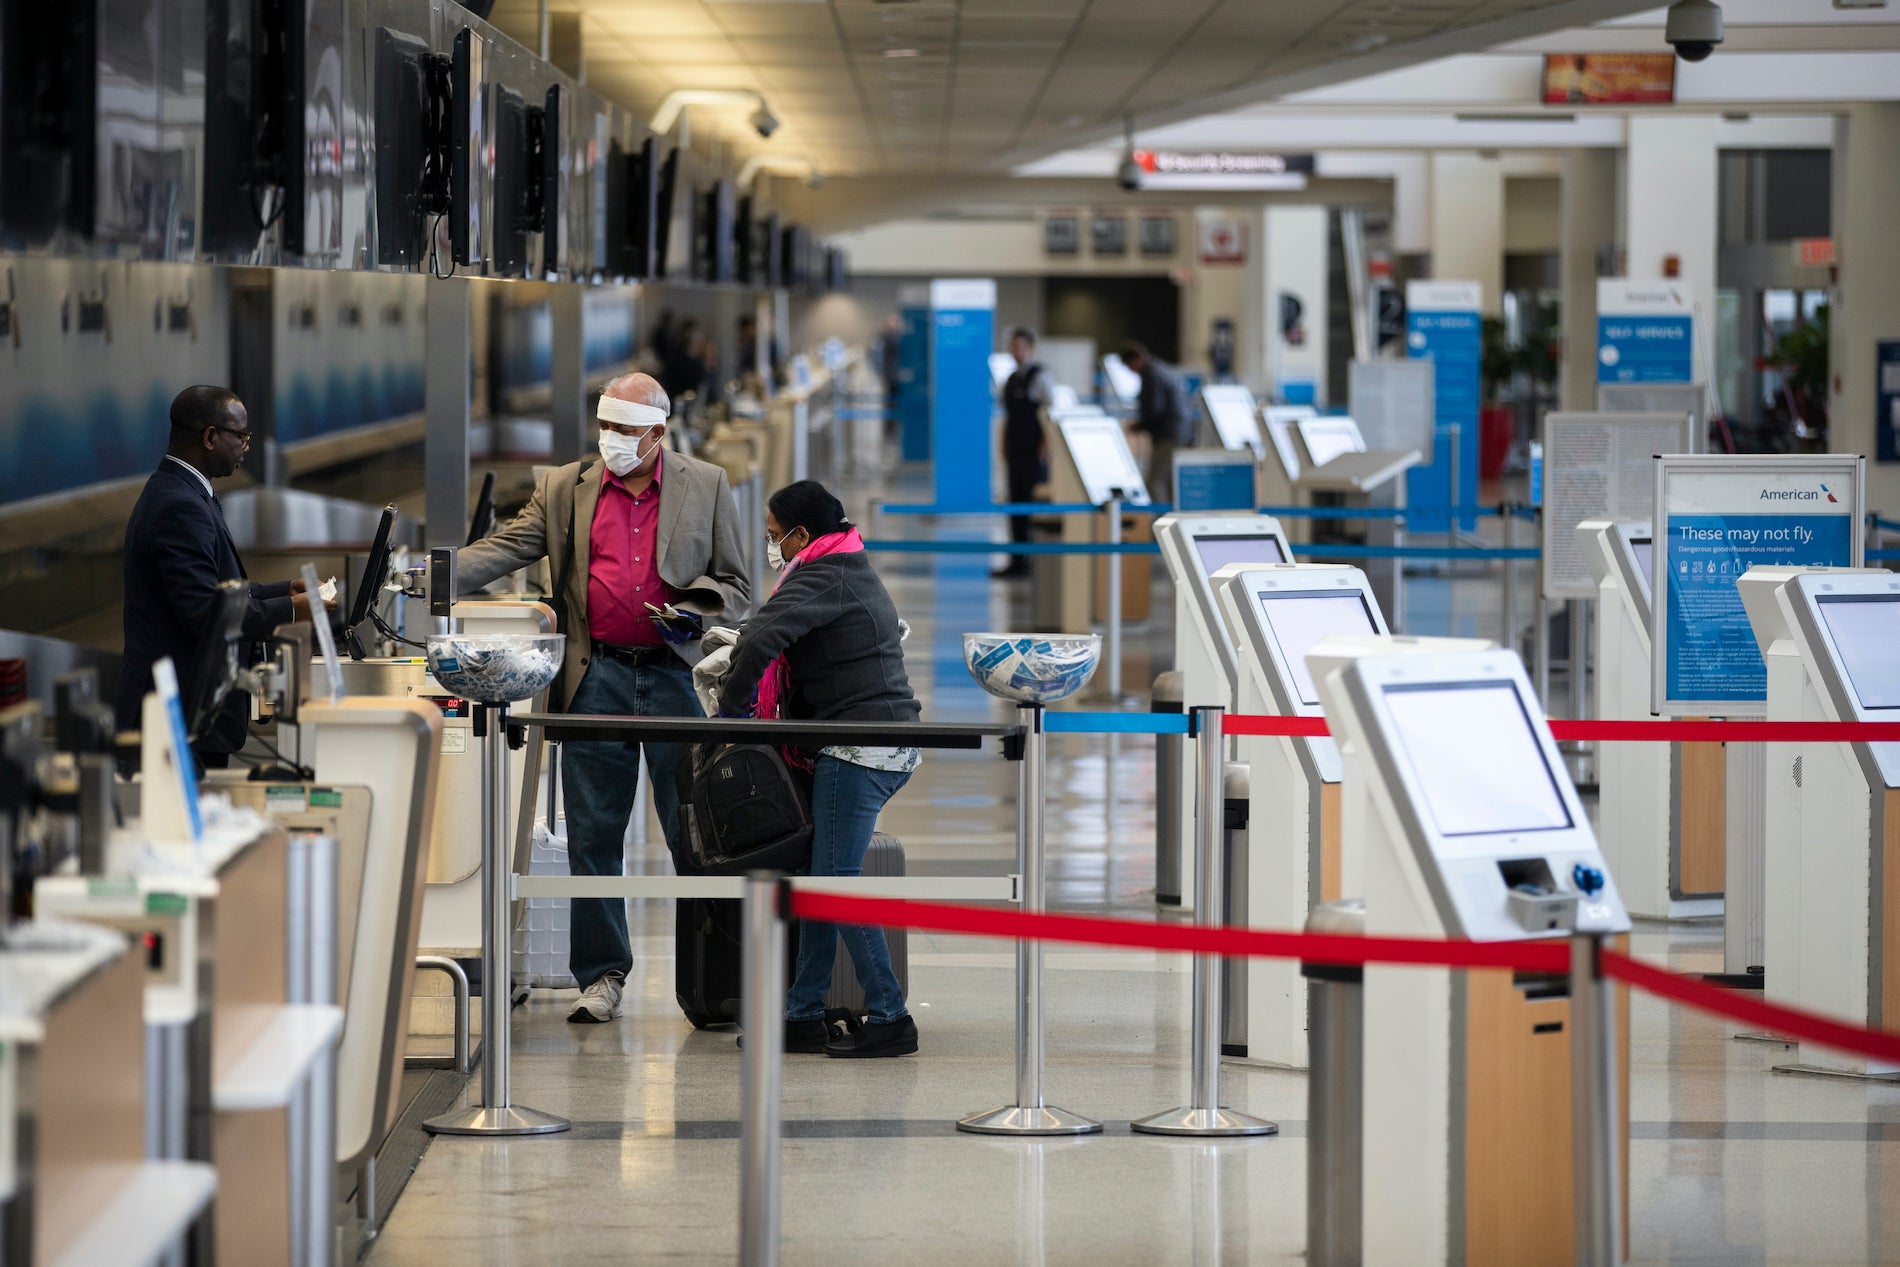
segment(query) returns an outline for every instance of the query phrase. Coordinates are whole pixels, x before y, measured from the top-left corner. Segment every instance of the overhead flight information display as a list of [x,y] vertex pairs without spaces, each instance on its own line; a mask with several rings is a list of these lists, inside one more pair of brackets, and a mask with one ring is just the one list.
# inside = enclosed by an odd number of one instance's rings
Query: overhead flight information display
[[1263,614],[1290,671],[1302,703],[1311,706],[1321,702],[1306,658],[1313,648],[1329,636],[1375,634],[1379,631],[1361,595],[1356,591],[1349,594],[1284,594],[1268,590],[1259,596]]
[[1384,688],[1384,700],[1400,744],[1410,762],[1437,831],[1447,837],[1567,829],[1573,823],[1513,682],[1481,683]]
[[1900,602],[1890,600],[1821,599],[1818,606],[1861,708],[1871,710],[1900,708]]

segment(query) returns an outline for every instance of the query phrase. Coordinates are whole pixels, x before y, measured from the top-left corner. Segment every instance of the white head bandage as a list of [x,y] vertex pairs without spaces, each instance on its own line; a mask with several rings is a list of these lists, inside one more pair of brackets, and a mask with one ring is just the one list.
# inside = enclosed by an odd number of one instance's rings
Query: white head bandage
[[616,424],[649,428],[668,421],[669,413],[655,406],[602,395],[597,410],[598,419]]

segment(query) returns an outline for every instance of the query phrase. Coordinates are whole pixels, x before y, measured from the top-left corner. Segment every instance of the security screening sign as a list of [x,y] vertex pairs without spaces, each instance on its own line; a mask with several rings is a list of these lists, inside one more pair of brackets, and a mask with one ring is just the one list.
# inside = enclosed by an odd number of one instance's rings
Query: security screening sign
[[1694,381],[1693,316],[1685,291],[1674,281],[1635,282],[1624,279],[1607,279],[1598,281],[1598,382],[1603,383],[1686,383]]
[[1859,528],[1865,460],[1857,455],[1782,456],[1778,455],[1660,456],[1656,463],[1655,559],[1651,613],[1653,657],[1652,710],[1660,715],[1760,716],[1765,712],[1766,668],[1738,591],[1738,578],[1755,565],[1856,567],[1863,561]]

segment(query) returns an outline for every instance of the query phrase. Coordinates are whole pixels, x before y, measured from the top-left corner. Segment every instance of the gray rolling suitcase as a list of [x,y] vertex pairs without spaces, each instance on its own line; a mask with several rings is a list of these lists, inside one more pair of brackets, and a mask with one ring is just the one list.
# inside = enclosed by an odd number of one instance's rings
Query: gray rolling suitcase
[[[827,1008],[844,1008],[859,1016],[864,1015],[864,996],[846,947],[840,939],[833,968],[832,983],[826,1002]],[[895,837],[879,831],[872,836],[863,865],[865,876],[901,876],[905,874],[905,857],[902,845]],[[885,933],[896,975],[907,997],[909,993],[908,958],[908,929],[885,929]]]

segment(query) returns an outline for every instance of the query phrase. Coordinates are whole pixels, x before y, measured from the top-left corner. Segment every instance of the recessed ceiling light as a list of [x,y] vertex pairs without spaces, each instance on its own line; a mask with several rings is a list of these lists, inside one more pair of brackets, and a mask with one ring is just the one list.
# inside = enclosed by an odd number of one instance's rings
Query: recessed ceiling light
[[921,52],[915,47],[900,47],[898,48],[887,48],[882,51],[882,56],[888,59],[917,58]]

